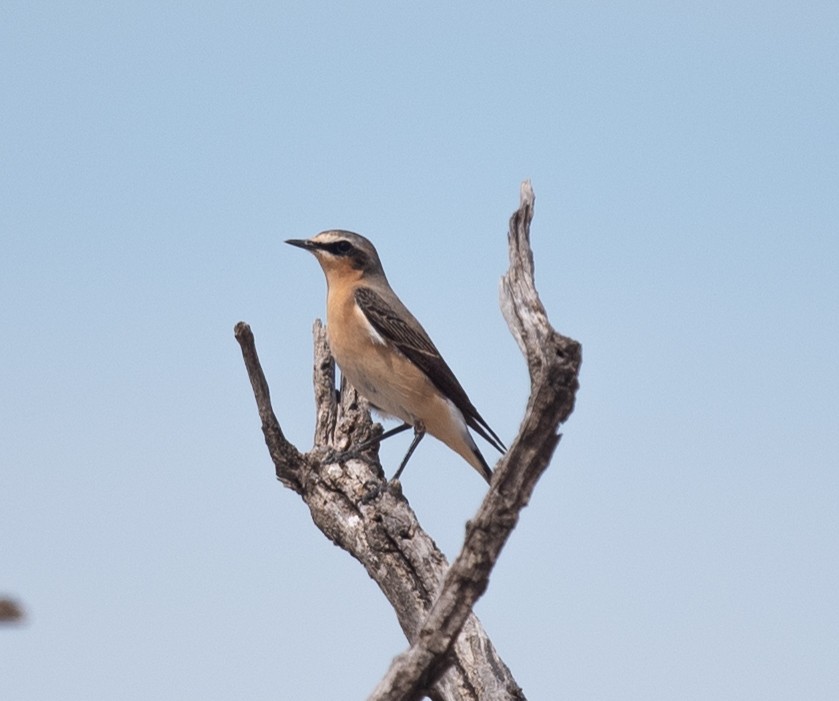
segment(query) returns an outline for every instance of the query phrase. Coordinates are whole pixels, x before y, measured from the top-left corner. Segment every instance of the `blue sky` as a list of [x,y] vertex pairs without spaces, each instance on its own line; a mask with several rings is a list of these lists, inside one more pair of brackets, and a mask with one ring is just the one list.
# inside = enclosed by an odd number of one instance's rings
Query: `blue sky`
[[[169,3],[10,3],[0,8],[0,314],[5,342],[0,346],[0,592],[19,598],[29,615],[25,626],[0,630],[0,697],[12,699],[364,699],[405,643],[387,602],[357,564],[316,531],[302,502],[275,481],[232,328],[241,319],[252,325],[281,423],[292,440],[306,450],[312,436],[311,324],[323,312],[325,284],[314,259],[281,243],[335,227],[357,230],[375,242],[393,286],[431,334],[486,419],[506,442],[514,437],[528,393],[524,364],[497,308],[498,281],[506,266],[505,232],[521,179],[533,179],[537,284],[555,327],[583,342],[584,362],[577,404],[554,460],[500,560],[477,613],[530,699],[833,699],[839,697],[839,461],[837,344],[839,340],[839,10],[834,3],[507,3],[467,4]],[[425,440],[402,480],[405,492],[429,533],[452,558],[486,487],[470,468],[446,448]],[[409,440],[403,435],[382,450],[391,473]]]

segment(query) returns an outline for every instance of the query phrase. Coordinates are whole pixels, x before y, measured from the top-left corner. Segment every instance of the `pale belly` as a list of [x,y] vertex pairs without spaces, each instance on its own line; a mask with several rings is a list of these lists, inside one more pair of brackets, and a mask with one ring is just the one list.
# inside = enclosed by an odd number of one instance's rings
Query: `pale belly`
[[476,457],[477,448],[467,428],[462,414],[451,401],[444,397],[423,372],[398,351],[381,340],[375,332],[370,333],[365,321],[360,327],[369,333],[357,334],[350,338],[340,333],[332,334],[327,324],[327,333],[331,351],[343,375],[374,408],[386,417],[394,417],[414,427],[421,423],[427,432],[453,449],[483,474],[480,462]]
[[403,356],[379,344],[366,344],[362,355],[345,353],[339,344],[332,344],[332,351],[338,365],[345,377],[370,403],[373,407],[386,416],[397,418],[412,425],[426,412],[422,410],[435,400],[435,390],[427,377]]

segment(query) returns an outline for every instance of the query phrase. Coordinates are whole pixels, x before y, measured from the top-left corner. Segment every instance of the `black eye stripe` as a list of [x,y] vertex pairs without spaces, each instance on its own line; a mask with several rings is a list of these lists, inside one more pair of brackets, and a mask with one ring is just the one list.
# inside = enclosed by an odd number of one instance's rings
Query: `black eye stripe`
[[355,250],[352,244],[344,239],[339,241],[333,242],[323,245],[322,248],[336,255],[343,256],[349,255]]

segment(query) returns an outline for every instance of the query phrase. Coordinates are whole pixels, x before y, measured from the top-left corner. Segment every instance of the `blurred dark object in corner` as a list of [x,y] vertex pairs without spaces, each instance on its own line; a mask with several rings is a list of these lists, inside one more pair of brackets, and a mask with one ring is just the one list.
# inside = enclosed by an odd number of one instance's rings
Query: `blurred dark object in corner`
[[20,622],[23,618],[23,611],[20,605],[16,602],[10,599],[0,598],[0,624],[5,623],[15,623]]

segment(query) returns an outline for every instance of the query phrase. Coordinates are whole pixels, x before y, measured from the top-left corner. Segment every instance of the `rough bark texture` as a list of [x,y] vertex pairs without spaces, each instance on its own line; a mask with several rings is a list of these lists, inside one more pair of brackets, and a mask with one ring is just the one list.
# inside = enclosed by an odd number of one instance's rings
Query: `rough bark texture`
[[255,395],[265,437],[279,481],[302,496],[321,532],[360,561],[390,602],[411,647],[395,660],[370,698],[378,701],[429,698],[442,701],[512,700],[525,698],[471,608],[487,587],[490,571],[558,443],[557,428],[572,412],[582,351],[577,342],[559,335],[550,326],[533,283],[533,261],[529,241],[529,227],[533,212],[533,194],[528,182],[522,185],[521,206],[511,219],[509,236],[510,268],[501,285],[502,311],[528,363],[532,391],[519,433],[496,469],[488,495],[468,527],[463,549],[451,567],[432,540],[420,526],[398,483],[387,485],[374,447],[359,457],[337,463],[335,453],[360,444],[382,430],[372,423],[366,402],[349,385],[336,394],[334,366],[321,324],[316,322],[314,378],[317,412],[314,449],[303,455],[285,439],[271,407],[268,388],[258,360],[250,327],[240,322],[235,329]]

